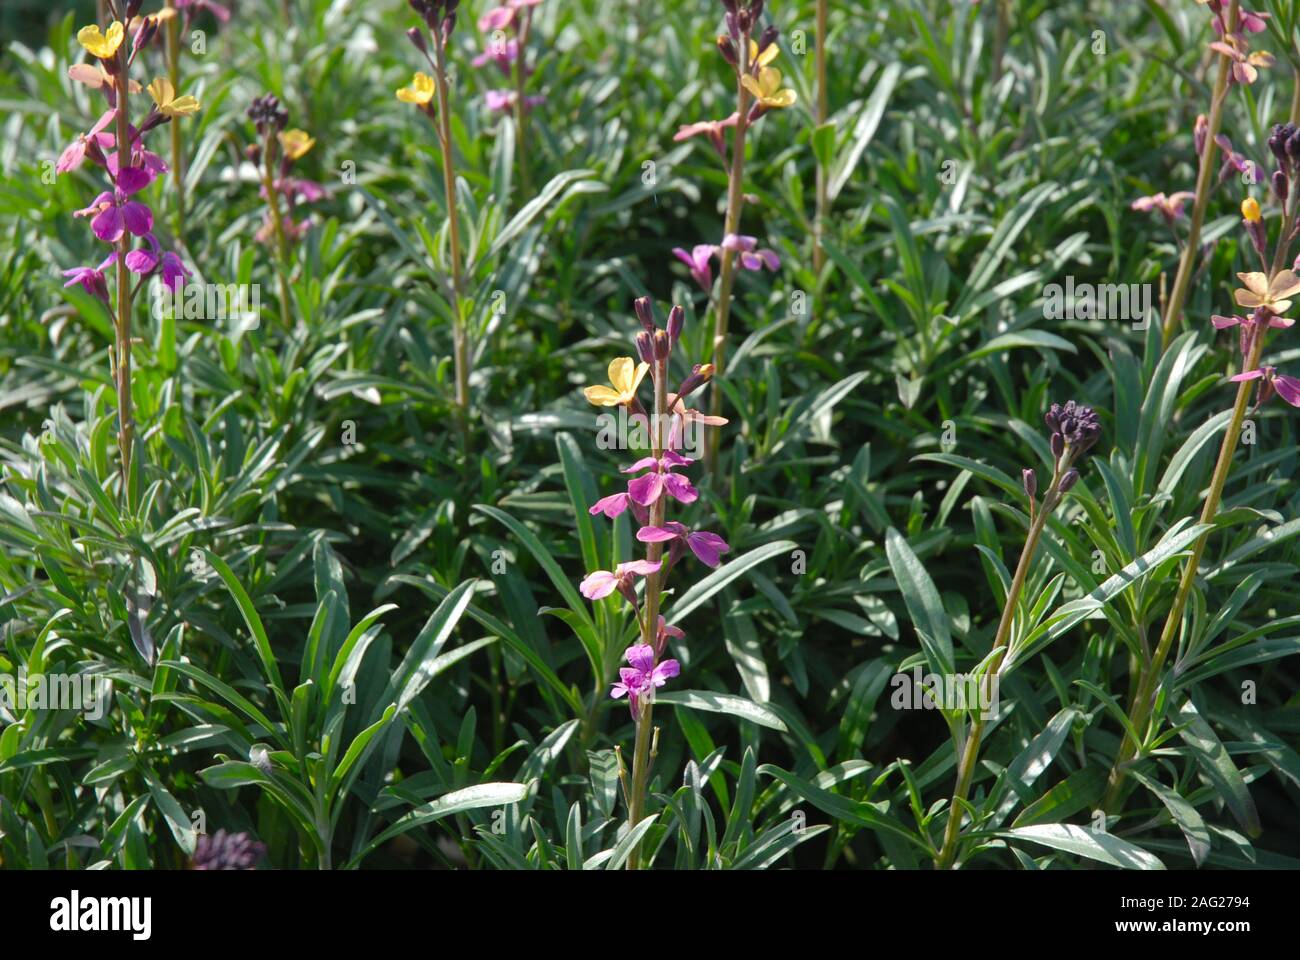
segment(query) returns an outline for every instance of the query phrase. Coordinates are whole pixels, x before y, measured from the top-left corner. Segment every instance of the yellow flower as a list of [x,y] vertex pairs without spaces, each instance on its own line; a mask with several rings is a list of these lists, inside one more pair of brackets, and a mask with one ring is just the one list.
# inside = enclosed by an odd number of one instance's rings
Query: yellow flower
[[123,40],[125,31],[122,23],[115,20],[110,26],[106,34],[102,34],[98,24],[93,24],[82,28],[78,31],[77,38],[81,46],[92,55],[101,59],[110,59],[115,55]]
[[743,85],[764,108],[778,109],[788,107],[794,104],[797,98],[794,90],[789,88],[781,88],[782,76],[779,70],[769,67],[762,67],[757,80],[747,73],[741,79]]
[[779,47],[775,42],[771,43],[760,53],[756,42],[752,38],[749,42],[749,62],[751,69],[756,63],[760,68],[765,67],[773,61],[779,53]]
[[619,357],[609,363],[608,374],[612,388],[603,385],[589,386],[584,389],[585,396],[591,403],[599,406],[610,407],[627,404],[635,398],[637,388],[648,371],[649,365],[644,362],[635,365],[633,357]]
[[176,97],[173,85],[167,78],[158,77],[147,88],[160,113],[170,118],[189,116],[197,112],[200,106],[199,102],[191,95]]
[[1241,210],[1243,218],[1248,221],[1254,223],[1258,223],[1261,218],[1261,211],[1258,203],[1254,198],[1248,197],[1241,203]]
[[311,150],[316,140],[300,129],[290,129],[279,134],[279,139],[286,157],[290,160],[297,160]]
[[416,104],[421,106],[429,104],[435,93],[435,82],[433,77],[422,72],[416,72],[413,76],[412,83],[408,86],[397,90],[396,95],[399,101]]
[[1273,313],[1279,316],[1291,308],[1291,302],[1288,298],[1300,292],[1300,279],[1293,270],[1287,269],[1276,274],[1270,283],[1265,274],[1259,272],[1239,273],[1238,277],[1246,287],[1233,292],[1238,305],[1250,309],[1266,307]]

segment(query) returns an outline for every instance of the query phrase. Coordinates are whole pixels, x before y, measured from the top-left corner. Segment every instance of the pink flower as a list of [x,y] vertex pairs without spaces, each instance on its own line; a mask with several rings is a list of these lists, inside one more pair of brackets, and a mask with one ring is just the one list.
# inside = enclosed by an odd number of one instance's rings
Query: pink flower
[[723,137],[723,130],[729,127],[734,127],[738,121],[738,113],[733,113],[724,121],[703,121],[680,126],[678,132],[673,136],[674,142],[681,142],[698,135],[704,135],[708,137],[715,150],[720,156],[725,158],[725,143]]
[[[497,112],[510,112],[514,107],[516,100],[516,94],[514,90],[490,90],[485,93],[485,101],[488,109]],[[525,109],[529,110],[533,107],[545,102],[545,96],[539,94],[526,96],[524,101]]]
[[113,252],[97,267],[76,267],[62,272],[65,277],[69,278],[64,286],[80,285],[89,294],[108,304],[109,298],[106,279],[104,271],[117,260],[117,253]]
[[626,509],[631,508],[639,523],[644,524],[648,522],[648,512],[646,508],[632,500],[627,493],[623,492],[602,498],[589,508],[589,515],[604,514],[608,519],[613,519],[622,514]]
[[717,246],[706,244],[694,245],[689,254],[684,248],[676,247],[671,252],[680,260],[689,266],[691,275],[696,282],[706,293],[710,291],[712,286],[711,258],[720,251]]
[[1270,67],[1274,61],[1272,54],[1265,52],[1249,52],[1249,44],[1243,37],[1227,33],[1222,41],[1217,41],[1208,45],[1210,49],[1232,60],[1232,80],[1237,83],[1251,85],[1258,77],[1257,67]]
[[1233,383],[1263,378],[1264,382],[1260,390],[1256,403],[1256,407],[1270,399],[1274,392],[1291,406],[1300,407],[1300,379],[1277,373],[1275,367],[1265,366],[1230,378]]
[[755,237],[735,234],[729,234],[723,239],[722,249],[729,249],[739,253],[739,262],[744,269],[756,271],[765,267],[773,272],[780,268],[780,260],[776,253],[770,249],[756,249],[757,241]]
[[611,697],[615,699],[627,696],[633,717],[639,717],[642,703],[652,701],[655,688],[664,686],[667,680],[680,675],[680,665],[676,659],[667,659],[655,665],[656,653],[649,644],[637,644],[626,649],[625,658],[631,666],[620,669],[620,680],[614,684],[611,690]]
[[670,472],[676,467],[688,465],[695,462],[668,449],[659,460],[648,456],[621,471],[627,474],[652,467],[650,472],[630,481],[627,492],[632,501],[647,507],[658,501],[665,491],[681,503],[692,503],[698,498],[698,493],[687,478]]
[[86,155],[87,147],[93,147],[96,152],[100,146],[111,144],[111,137],[101,137],[102,132],[106,126],[116,118],[116,109],[111,109],[103,114],[88,133],[79,135],[61,154],[56,164],[56,173],[67,173],[80,167]]
[[1187,191],[1179,191],[1167,197],[1164,193],[1160,192],[1150,196],[1138,198],[1131,203],[1131,209],[1141,212],[1158,211],[1164,216],[1167,222],[1171,223],[1184,215],[1184,204],[1189,200],[1193,199],[1194,194]]
[[490,9],[478,18],[477,25],[480,32],[487,33],[510,26],[514,19],[516,8],[511,4]]
[[[485,50],[473,59],[472,64],[476,67],[482,67],[489,63],[495,63],[502,73],[508,76],[512,75],[512,66],[519,57],[519,41],[515,38],[511,38],[503,43],[492,41]],[[525,75],[532,73],[531,68],[525,68]]]
[[165,286],[173,290],[177,289],[191,274],[175,252],[162,252],[154,234],[150,233],[145,236],[149,249],[135,249],[128,253],[124,262],[131,272],[143,275],[149,274],[161,266],[162,278]]
[[662,562],[656,561],[639,560],[618,564],[613,572],[600,570],[590,573],[580,584],[580,591],[583,596],[591,600],[597,600],[608,596],[617,590],[634,605],[637,604],[633,579],[638,576],[647,576],[658,572]]
[[672,541],[669,560],[669,570],[673,566],[688,547],[702,563],[714,569],[720,564],[720,554],[731,551],[729,545],[718,534],[702,531],[691,531],[683,524],[671,521],[659,526],[643,526],[637,533],[637,539],[642,542],[651,543]]

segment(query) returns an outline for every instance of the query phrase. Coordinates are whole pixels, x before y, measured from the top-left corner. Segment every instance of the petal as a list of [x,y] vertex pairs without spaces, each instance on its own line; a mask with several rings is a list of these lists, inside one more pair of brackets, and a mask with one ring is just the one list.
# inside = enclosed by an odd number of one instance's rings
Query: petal
[[741,79],[742,86],[753,96],[761,99],[763,95],[762,89],[757,81],[750,74],[744,74]]
[[114,205],[110,205],[102,211],[91,221],[92,232],[103,242],[114,243],[120,239],[124,231],[122,211]]
[[631,392],[633,372],[635,367],[635,363],[632,357],[619,357],[610,362],[608,369],[609,381],[622,396]]
[[636,535],[637,540],[646,543],[651,543],[662,542],[675,539],[678,535],[672,531],[662,527],[650,526],[644,526],[639,529]]
[[1282,299],[1293,295],[1300,291],[1300,279],[1292,269],[1286,269],[1276,275],[1269,287],[1269,293],[1275,299]]
[[665,475],[654,471],[631,481],[628,486],[628,495],[635,502],[648,507],[656,502],[662,496]]
[[[647,644],[637,644],[626,648],[625,653],[625,658],[633,670],[641,674],[645,674],[653,670],[655,657],[653,648]],[[620,669],[620,674],[624,675],[624,670]]]
[[637,461],[631,465],[625,468],[621,468],[621,472],[626,473],[632,473],[657,466],[658,462],[653,456],[649,456]]
[[1275,373],[1273,380],[1273,386],[1277,393],[1284,401],[1293,406],[1300,407],[1300,379]]
[[698,493],[686,477],[674,474],[650,475],[651,476],[661,476],[664,481],[664,485],[670,495],[683,504],[694,502],[698,497]]
[[601,599],[613,593],[617,586],[617,579],[611,572],[602,570],[590,573],[580,584],[580,592],[587,598],[593,600]]
[[1243,322],[1242,318],[1235,316],[1230,316],[1212,315],[1211,320],[1213,326],[1217,329],[1224,329],[1235,326]]
[[1257,379],[1264,376],[1264,371],[1261,369],[1255,369],[1229,378],[1231,382],[1239,382]]
[[121,168],[116,177],[116,185],[122,193],[129,196],[147,187],[154,177],[143,167],[128,166]]
[[688,544],[693,552],[700,561],[711,567],[717,567],[720,562],[720,554],[730,551],[730,547],[719,535],[709,532],[697,532],[689,535],[687,539]]
[[619,575],[630,575],[647,576],[658,572],[662,565],[661,561],[637,560],[620,563],[617,568]]
[[654,668],[651,679],[655,686],[663,686],[666,680],[680,675],[680,663],[675,659],[667,659]]
[[598,385],[586,387],[583,392],[588,401],[595,405],[608,407],[621,405],[622,395],[608,386]]
[[122,206],[122,214],[127,230],[138,236],[142,236],[151,231],[153,224],[152,212],[149,207],[142,203],[136,202],[130,202]]
[[1250,309],[1263,305],[1264,301],[1260,296],[1248,290],[1240,289],[1234,290],[1234,297],[1238,305]]
[[629,499],[627,493],[624,492],[602,498],[589,508],[589,512],[592,516],[602,512],[607,518],[614,519],[627,509]]
[[1268,281],[1266,275],[1260,272],[1250,272],[1248,273],[1238,273],[1237,275],[1247,289],[1258,296],[1263,297],[1267,296],[1268,290]]

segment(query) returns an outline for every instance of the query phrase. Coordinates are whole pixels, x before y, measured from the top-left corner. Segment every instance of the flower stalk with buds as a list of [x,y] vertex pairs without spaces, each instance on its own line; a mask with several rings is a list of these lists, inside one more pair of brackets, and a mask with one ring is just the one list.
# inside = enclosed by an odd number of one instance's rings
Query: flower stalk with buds
[[[635,301],[635,312],[643,329],[634,337],[640,363],[630,357],[618,358],[609,365],[610,386],[592,385],[584,391],[589,402],[602,407],[625,406],[631,415],[649,421],[650,454],[622,470],[627,474],[640,474],[628,482],[626,491],[600,499],[588,511],[614,518],[630,508],[640,525],[636,538],[646,546],[644,559],[619,563],[613,571],[593,571],[580,583],[580,592],[593,602],[617,593],[632,607],[639,629],[639,641],[624,652],[627,663],[610,694],[616,698],[627,698],[636,730],[631,777],[622,776],[631,830],[643,819],[658,733],[652,729],[653,692],[681,671],[677,660],[663,658],[670,639],[683,637],[681,629],[667,623],[661,613],[662,594],[669,574],[688,552],[707,567],[716,567],[730,547],[721,536],[666,519],[670,500],[685,505],[697,501],[698,493],[687,477],[675,471],[695,462],[677,452],[691,423],[719,426],[727,421],[707,417],[684,406],[691,395],[708,383],[715,373],[710,365],[695,365],[672,393],[668,388],[671,355],[680,337],[686,312],[674,305],[663,328],[656,324],[648,297]],[[653,386],[653,403],[648,415],[637,394],[647,374]],[[640,851],[636,848],[628,859],[629,870],[640,867]],[[638,596],[637,581],[644,581],[643,592]]]
[[463,289],[460,236],[447,71],[447,46],[456,25],[459,0],[409,0],[410,6],[423,20],[428,36],[418,27],[408,29],[407,37],[432,68],[432,75],[417,70],[410,85],[395,92],[398,100],[417,106],[434,124],[442,160],[444,194],[447,205],[450,265],[450,283],[448,298],[453,320],[453,344],[456,405],[466,452],[469,444],[469,395],[470,359],[468,333],[461,308]]
[[[1281,209],[1281,223],[1271,258],[1267,252],[1267,230],[1259,203],[1251,197],[1242,203],[1243,227],[1266,272],[1239,273],[1243,286],[1234,293],[1237,305],[1251,312],[1246,316],[1213,316],[1211,323],[1217,329],[1237,328],[1241,370],[1229,380],[1237,384],[1237,393],[1199,520],[1210,525],[1217,515],[1253,390],[1258,381],[1257,407],[1275,395],[1292,406],[1300,406],[1300,380],[1261,363],[1269,330],[1293,326],[1294,320],[1282,316],[1292,308],[1292,297],[1300,293],[1300,278],[1287,263],[1290,249],[1300,231],[1300,191],[1293,186],[1300,178],[1300,129],[1293,123],[1275,125],[1267,143],[1279,166],[1270,179],[1271,190]],[[1144,736],[1152,715],[1165,663],[1182,626],[1184,614],[1208,540],[1208,530],[1196,540],[1184,565],[1178,588],[1150,661],[1142,666],[1128,716],[1130,721],[1109,777],[1102,808],[1107,814],[1118,811],[1127,770],[1141,749],[1127,730],[1133,730]]]
[[[145,90],[128,76],[139,53],[156,37],[160,25],[156,17],[139,17],[142,0],[113,0],[104,6],[112,21],[105,31],[97,23],[80,28],[76,38],[93,60],[70,68],[71,78],[103,92],[109,107],[87,133],[79,135],[61,154],[56,165],[57,173],[68,173],[88,162],[105,170],[110,186],[74,216],[90,218],[91,232],[113,250],[97,267],[76,267],[63,271],[67,286],[78,285],[108,308],[114,326],[113,371],[118,407],[118,441],[122,500],[129,503],[135,426],[132,396],[132,310],[135,291],[129,278],[157,276],[173,290],[190,274],[174,252],[164,251],[155,234],[153,212],[136,196],[168,169],[160,157],[144,147],[143,137],[158,127],[197,112],[200,104],[191,96],[178,96],[169,81],[159,77],[146,89],[154,104],[137,127],[131,123],[130,97]],[[114,301],[110,296],[106,270],[115,267]]]
[[[1080,476],[1077,464],[1100,437],[1100,425],[1096,413],[1089,407],[1070,401],[1064,404],[1053,404],[1044,417],[1050,431],[1050,445],[1053,456],[1053,475],[1040,504],[1036,499],[1038,478],[1032,469],[1023,470],[1023,484],[1029,506],[1030,525],[1006,599],[989,658],[980,679],[982,689],[979,702],[987,703],[990,680],[999,674],[1005,657],[1018,604],[1042,533],[1047,521]],[[970,730],[959,753],[957,778],[942,846],[935,861],[938,870],[953,867],[959,852],[962,816],[977,764],[986,718],[977,710],[972,717]]]

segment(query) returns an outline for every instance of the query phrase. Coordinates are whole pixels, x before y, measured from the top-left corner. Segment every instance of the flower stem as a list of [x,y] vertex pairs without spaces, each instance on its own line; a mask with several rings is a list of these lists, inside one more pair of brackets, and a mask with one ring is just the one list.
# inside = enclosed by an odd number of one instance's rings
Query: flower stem
[[515,59],[515,121],[517,129],[517,155],[521,191],[525,199],[531,195],[531,191],[527,161],[528,157],[527,116],[525,99],[526,67],[526,47],[531,25],[531,8],[525,8],[517,38],[517,55]]
[[437,73],[438,125],[441,146],[444,188],[448,212],[451,270],[451,285],[450,302],[453,318],[455,385],[455,404],[457,408],[466,455],[469,451],[469,357],[467,333],[461,311],[462,281],[459,224],[445,53],[443,38],[437,37],[434,42],[435,68]]
[[[120,462],[122,503],[130,505],[130,483],[134,430],[131,384],[131,319],[132,291],[126,258],[130,250],[130,233],[124,230],[118,244],[116,267],[117,312],[116,316],[114,369],[119,421],[118,440]],[[117,148],[119,170],[130,165],[133,146],[130,136],[128,86],[128,45],[123,43],[119,50],[119,67],[117,75],[117,106],[115,140]]]
[[[828,13],[828,0],[817,0],[816,11],[815,69],[817,93],[815,119],[815,125],[818,129],[827,123],[829,111],[828,102],[826,58],[826,37]],[[828,171],[819,160],[816,169],[816,209],[814,223],[813,271],[815,278],[819,279],[825,262],[825,252],[822,244],[826,217],[829,205],[828,190]]]
[[263,183],[267,196],[268,207],[276,240],[277,264],[277,275],[280,294],[280,313],[282,326],[287,332],[291,327],[289,304],[289,251],[287,237],[279,203],[279,193],[275,186],[275,179],[273,169],[277,158],[275,133],[269,127],[263,150],[264,164],[263,175]]
[[[747,117],[750,107],[750,94],[740,81],[747,73],[749,37],[745,34],[737,45],[739,61],[737,76],[738,116],[733,140],[724,235],[738,233],[743,202],[743,175]],[[723,248],[721,258],[718,301],[716,309],[713,343],[713,364],[716,378],[723,373],[730,307],[735,276],[735,250]],[[715,430],[710,436],[704,450],[705,470],[715,470],[718,453],[719,434]],[[722,392],[715,387],[710,400],[711,416],[721,416]]]
[[[175,222],[174,233],[179,241],[182,237],[186,198],[184,187],[182,138],[180,124],[173,122],[170,127],[172,174],[175,205],[174,210]],[[174,90],[179,94],[180,85],[179,74],[179,15],[176,11],[172,0],[166,0],[164,8],[174,12],[166,23],[166,39],[165,54],[168,76]]]
[[[1229,56],[1220,54],[1218,58],[1217,75],[1208,118],[1205,144],[1200,158],[1195,194],[1186,241],[1179,264],[1172,293],[1168,302],[1162,326],[1162,344],[1167,347],[1181,322],[1186,301],[1199,253],[1201,231],[1214,177],[1217,146],[1215,139],[1221,128],[1223,107],[1229,85],[1231,65]],[[1238,17],[1238,0],[1229,0],[1227,22],[1230,33],[1236,29]]]
[[[1042,504],[1031,523],[1006,600],[992,647],[993,655],[980,682],[986,690],[989,677],[997,674],[1003,661],[1015,612],[1043,529],[1060,496],[1056,491],[1061,472],[1058,468]],[[950,869],[958,852],[962,814],[961,804],[967,799],[974,773],[985,725],[982,709],[974,714],[970,733],[966,739],[959,759],[957,780],[947,822],[943,844],[935,861],[936,869]],[[986,698],[981,694],[980,703],[986,702]]]

